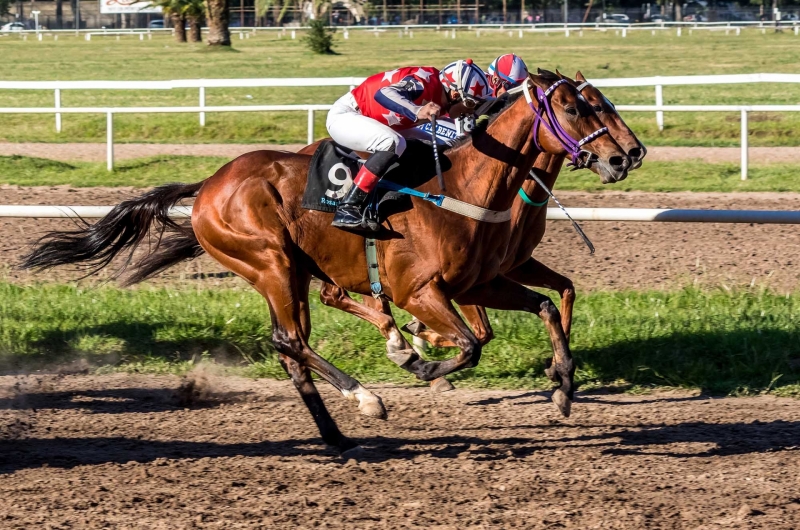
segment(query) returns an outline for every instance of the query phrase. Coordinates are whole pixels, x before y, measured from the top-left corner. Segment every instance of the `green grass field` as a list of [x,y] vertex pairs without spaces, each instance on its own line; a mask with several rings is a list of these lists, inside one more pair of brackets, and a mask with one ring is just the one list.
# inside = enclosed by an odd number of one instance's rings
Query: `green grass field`
[[[796,72],[800,59],[800,40],[791,32],[762,34],[754,29],[738,36],[704,32],[677,38],[673,32],[652,36],[646,32],[634,32],[624,39],[612,33],[587,33],[582,37],[527,35],[522,39],[502,33],[482,33],[479,39],[471,32],[461,32],[455,40],[433,31],[417,31],[412,40],[393,31],[377,34],[351,31],[349,41],[337,36],[339,56],[313,56],[300,41],[263,33],[246,40],[234,40],[234,51],[211,51],[202,45],[178,45],[166,36],[155,37],[150,42],[132,37],[85,40],[65,37],[57,42],[20,41],[17,37],[0,37],[0,80],[149,80],[187,78],[227,78],[363,76],[413,62],[441,66],[456,58],[470,56],[483,66],[499,54],[512,51],[524,57],[530,67],[558,68],[569,75],[580,69],[589,77],[612,77],[769,72]],[[305,140],[306,116],[302,113],[240,113],[208,116],[208,126],[201,128],[195,115],[128,115],[115,118],[115,139],[122,142],[300,142]],[[739,144],[739,117],[736,113],[666,114],[666,130],[658,132],[653,113],[626,113],[625,118],[646,144],[728,146]],[[52,116],[4,115],[0,141],[93,142],[105,140],[104,116],[65,115],[63,132],[56,135]],[[751,85],[665,87],[665,104],[796,104],[800,99],[800,87],[793,85]],[[333,88],[239,89],[208,89],[208,105],[292,103],[330,103],[345,89]],[[70,91],[63,93],[64,106],[197,105],[197,90],[167,91]],[[800,145],[800,117],[794,113],[750,115],[751,145]],[[0,91],[0,107],[53,106],[52,91]],[[606,94],[618,104],[653,104],[654,98],[652,87],[607,89]],[[316,133],[324,136],[324,113],[318,114]]]
[[[577,304],[572,344],[578,363],[577,378],[585,389],[606,386],[620,390],[657,386],[697,388],[722,394],[755,393],[770,389],[782,394],[800,393],[800,353],[796,323],[800,313],[800,298],[763,291],[699,291],[690,289],[673,292],[595,292],[582,296]],[[237,367],[240,372],[254,376],[283,377],[270,342],[267,307],[263,299],[249,289],[149,288],[126,290],[110,287],[82,289],[72,286],[55,285],[22,287],[0,283],[0,361],[6,369],[27,368],[85,358],[97,368],[145,371],[182,371],[204,357]],[[538,318],[530,314],[489,312],[497,337],[486,349],[478,368],[452,376],[463,385],[520,388],[549,388],[542,371],[550,350],[547,334]],[[312,295],[313,347],[343,370],[366,382],[386,381],[411,383],[415,380],[384,357],[384,341],[373,327],[349,315],[324,307]],[[452,355],[452,351],[431,351],[434,359]],[[407,314],[396,310],[397,321],[406,322]]]
[[[31,186],[69,185],[76,187],[109,186],[128,186],[147,187],[174,182],[196,182],[207,178],[229,160],[225,158],[208,157],[161,156],[117,162],[114,172],[108,172],[104,163],[68,163],[38,158],[11,156],[0,158],[0,184]],[[741,182],[739,166],[732,164],[711,164],[699,162],[645,162],[642,168],[631,174],[625,181],[611,185],[603,185],[595,174],[587,171],[572,172],[564,169],[555,189],[579,191],[657,191],[662,192],[679,191],[730,192],[779,191],[800,192],[800,181],[796,177],[800,169],[799,165],[779,164],[750,167],[749,180]]]

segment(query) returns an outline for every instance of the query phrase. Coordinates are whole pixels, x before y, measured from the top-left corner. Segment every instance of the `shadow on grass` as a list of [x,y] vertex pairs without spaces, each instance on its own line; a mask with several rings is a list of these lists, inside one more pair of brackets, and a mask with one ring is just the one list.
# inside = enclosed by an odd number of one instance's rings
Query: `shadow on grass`
[[[180,362],[196,360],[203,358],[227,365],[241,365],[247,362],[241,348],[233,341],[211,337],[175,339],[169,340],[158,338],[161,331],[174,330],[174,323],[149,323],[118,321],[100,325],[83,327],[65,331],[52,330],[43,338],[31,343],[27,349],[41,352],[37,354],[0,355],[0,375],[58,368],[70,372],[68,364],[78,360],[85,360],[92,366],[113,365],[145,359],[154,359],[169,362]],[[249,343],[247,350],[259,357],[271,352],[271,342]],[[99,351],[93,351],[77,346],[83,341],[91,345],[95,339],[100,342]],[[208,335],[208,329],[200,327],[195,334],[190,330],[184,330],[185,335]],[[105,347],[102,343],[111,344]]]
[[[471,459],[499,461],[530,456],[539,452],[572,451],[585,455],[587,450],[595,449],[610,457],[617,455],[660,455],[676,458],[704,458],[781,451],[797,451],[800,437],[800,422],[766,422],[719,424],[695,422],[672,425],[646,425],[640,428],[539,440],[534,433],[530,438],[512,437],[489,437],[454,435],[417,438],[396,438],[376,437],[357,440],[367,449],[362,458],[367,461],[384,462],[395,460],[410,460],[419,455],[428,455],[435,458],[452,459],[469,450]],[[177,459],[193,459],[241,456],[336,457],[336,452],[322,445],[318,438],[250,443],[223,443],[176,440],[168,441],[135,439],[123,437],[94,437],[90,438],[22,438],[0,441],[0,474],[47,465],[51,467],[70,468],[77,466],[135,462],[146,463],[160,458]],[[557,427],[542,426],[552,431]]]
[[622,340],[611,345],[594,348],[581,348],[575,352],[579,367],[596,382],[609,382],[621,379],[632,385],[652,385],[682,387],[696,387],[713,394],[732,394],[764,391],[772,387],[798,383],[800,379],[800,334],[795,331],[768,329],[744,329],[724,332],[690,333],[678,332],[660,337],[644,339]]
[[77,166],[61,161],[43,158],[15,155],[9,156],[0,156],[0,163],[9,162],[21,166],[23,166],[27,169],[34,169],[38,170],[47,169],[52,169],[62,171],[77,170]]
[[223,402],[227,403],[241,401],[251,396],[252,392],[222,392],[205,389],[201,398],[193,399],[189,403],[180,388],[126,388],[95,390],[83,390],[23,393],[11,398],[0,399],[0,410],[26,410],[35,412],[40,409],[81,410],[97,414],[116,414],[172,411],[187,408],[197,409],[214,407]]
[[[593,348],[575,347],[578,384],[607,385],[615,391],[624,390],[632,385],[700,388],[708,394],[747,394],[800,383],[800,338],[795,331],[750,329],[708,333],[676,333],[648,339],[629,339]],[[192,326],[183,329],[172,322],[152,323],[118,321],[100,325],[52,331],[42,339],[19,348],[33,353],[0,356],[0,372],[11,373],[55,366],[77,359],[86,359],[92,365],[128,363],[143,359],[153,359],[169,362],[189,361],[202,356],[227,365],[246,365],[246,357],[265,358],[274,352],[269,339],[260,339],[222,329]],[[521,386],[548,385],[542,378],[545,360],[550,354],[536,345],[534,355],[522,348],[508,348],[507,344],[502,347],[507,363],[498,351],[494,358],[490,348],[484,355],[484,367],[453,374],[452,381],[483,380],[495,385]],[[350,360],[339,357],[336,361],[345,372],[355,370],[368,382],[373,369],[377,372],[384,369],[382,351],[366,350],[367,359],[357,356]],[[496,399],[521,399],[535,394]],[[326,350],[323,344],[318,351],[326,356]],[[398,379],[404,374],[397,368]]]

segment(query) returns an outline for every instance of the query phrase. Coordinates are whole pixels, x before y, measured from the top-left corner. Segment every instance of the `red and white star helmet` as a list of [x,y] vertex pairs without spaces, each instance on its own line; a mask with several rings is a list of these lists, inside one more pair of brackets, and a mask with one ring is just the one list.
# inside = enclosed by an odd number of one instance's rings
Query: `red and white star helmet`
[[484,72],[470,59],[459,60],[449,64],[442,69],[440,73],[440,79],[445,88],[449,90],[457,90],[463,102],[482,100],[488,97],[490,93],[489,88],[489,84]]
[[503,89],[507,90],[516,86],[523,82],[529,75],[527,67],[522,59],[518,56],[514,54],[505,54],[497,58],[490,64],[488,73],[493,95],[497,95],[498,90]]

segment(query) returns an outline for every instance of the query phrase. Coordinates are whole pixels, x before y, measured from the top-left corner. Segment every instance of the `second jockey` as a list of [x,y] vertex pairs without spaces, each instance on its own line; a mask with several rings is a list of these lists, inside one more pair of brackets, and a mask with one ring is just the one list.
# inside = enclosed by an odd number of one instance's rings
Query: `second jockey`
[[518,56],[514,54],[506,54],[498,57],[490,64],[488,73],[489,83],[494,97],[499,97],[510,89],[520,85],[529,75],[527,67],[522,59]]
[[419,124],[448,111],[457,102],[471,109],[486,94],[488,82],[483,71],[468,59],[452,63],[440,71],[432,67],[404,67],[370,76],[360,85],[336,101],[327,117],[326,126],[329,134],[336,143],[354,150],[372,153],[354,178],[353,185],[339,203],[332,226],[358,232],[374,232],[380,228],[375,220],[365,218],[365,208],[369,195],[389,168],[405,150],[406,144],[404,133]]

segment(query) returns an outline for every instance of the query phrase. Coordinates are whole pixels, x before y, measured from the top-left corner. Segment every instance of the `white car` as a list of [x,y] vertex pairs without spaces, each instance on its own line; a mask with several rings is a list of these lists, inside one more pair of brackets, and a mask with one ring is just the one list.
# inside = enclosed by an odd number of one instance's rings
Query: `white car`
[[26,28],[24,24],[17,22],[11,22],[13,23],[8,23],[0,27],[0,32],[4,33],[15,32],[19,32],[25,30]]

